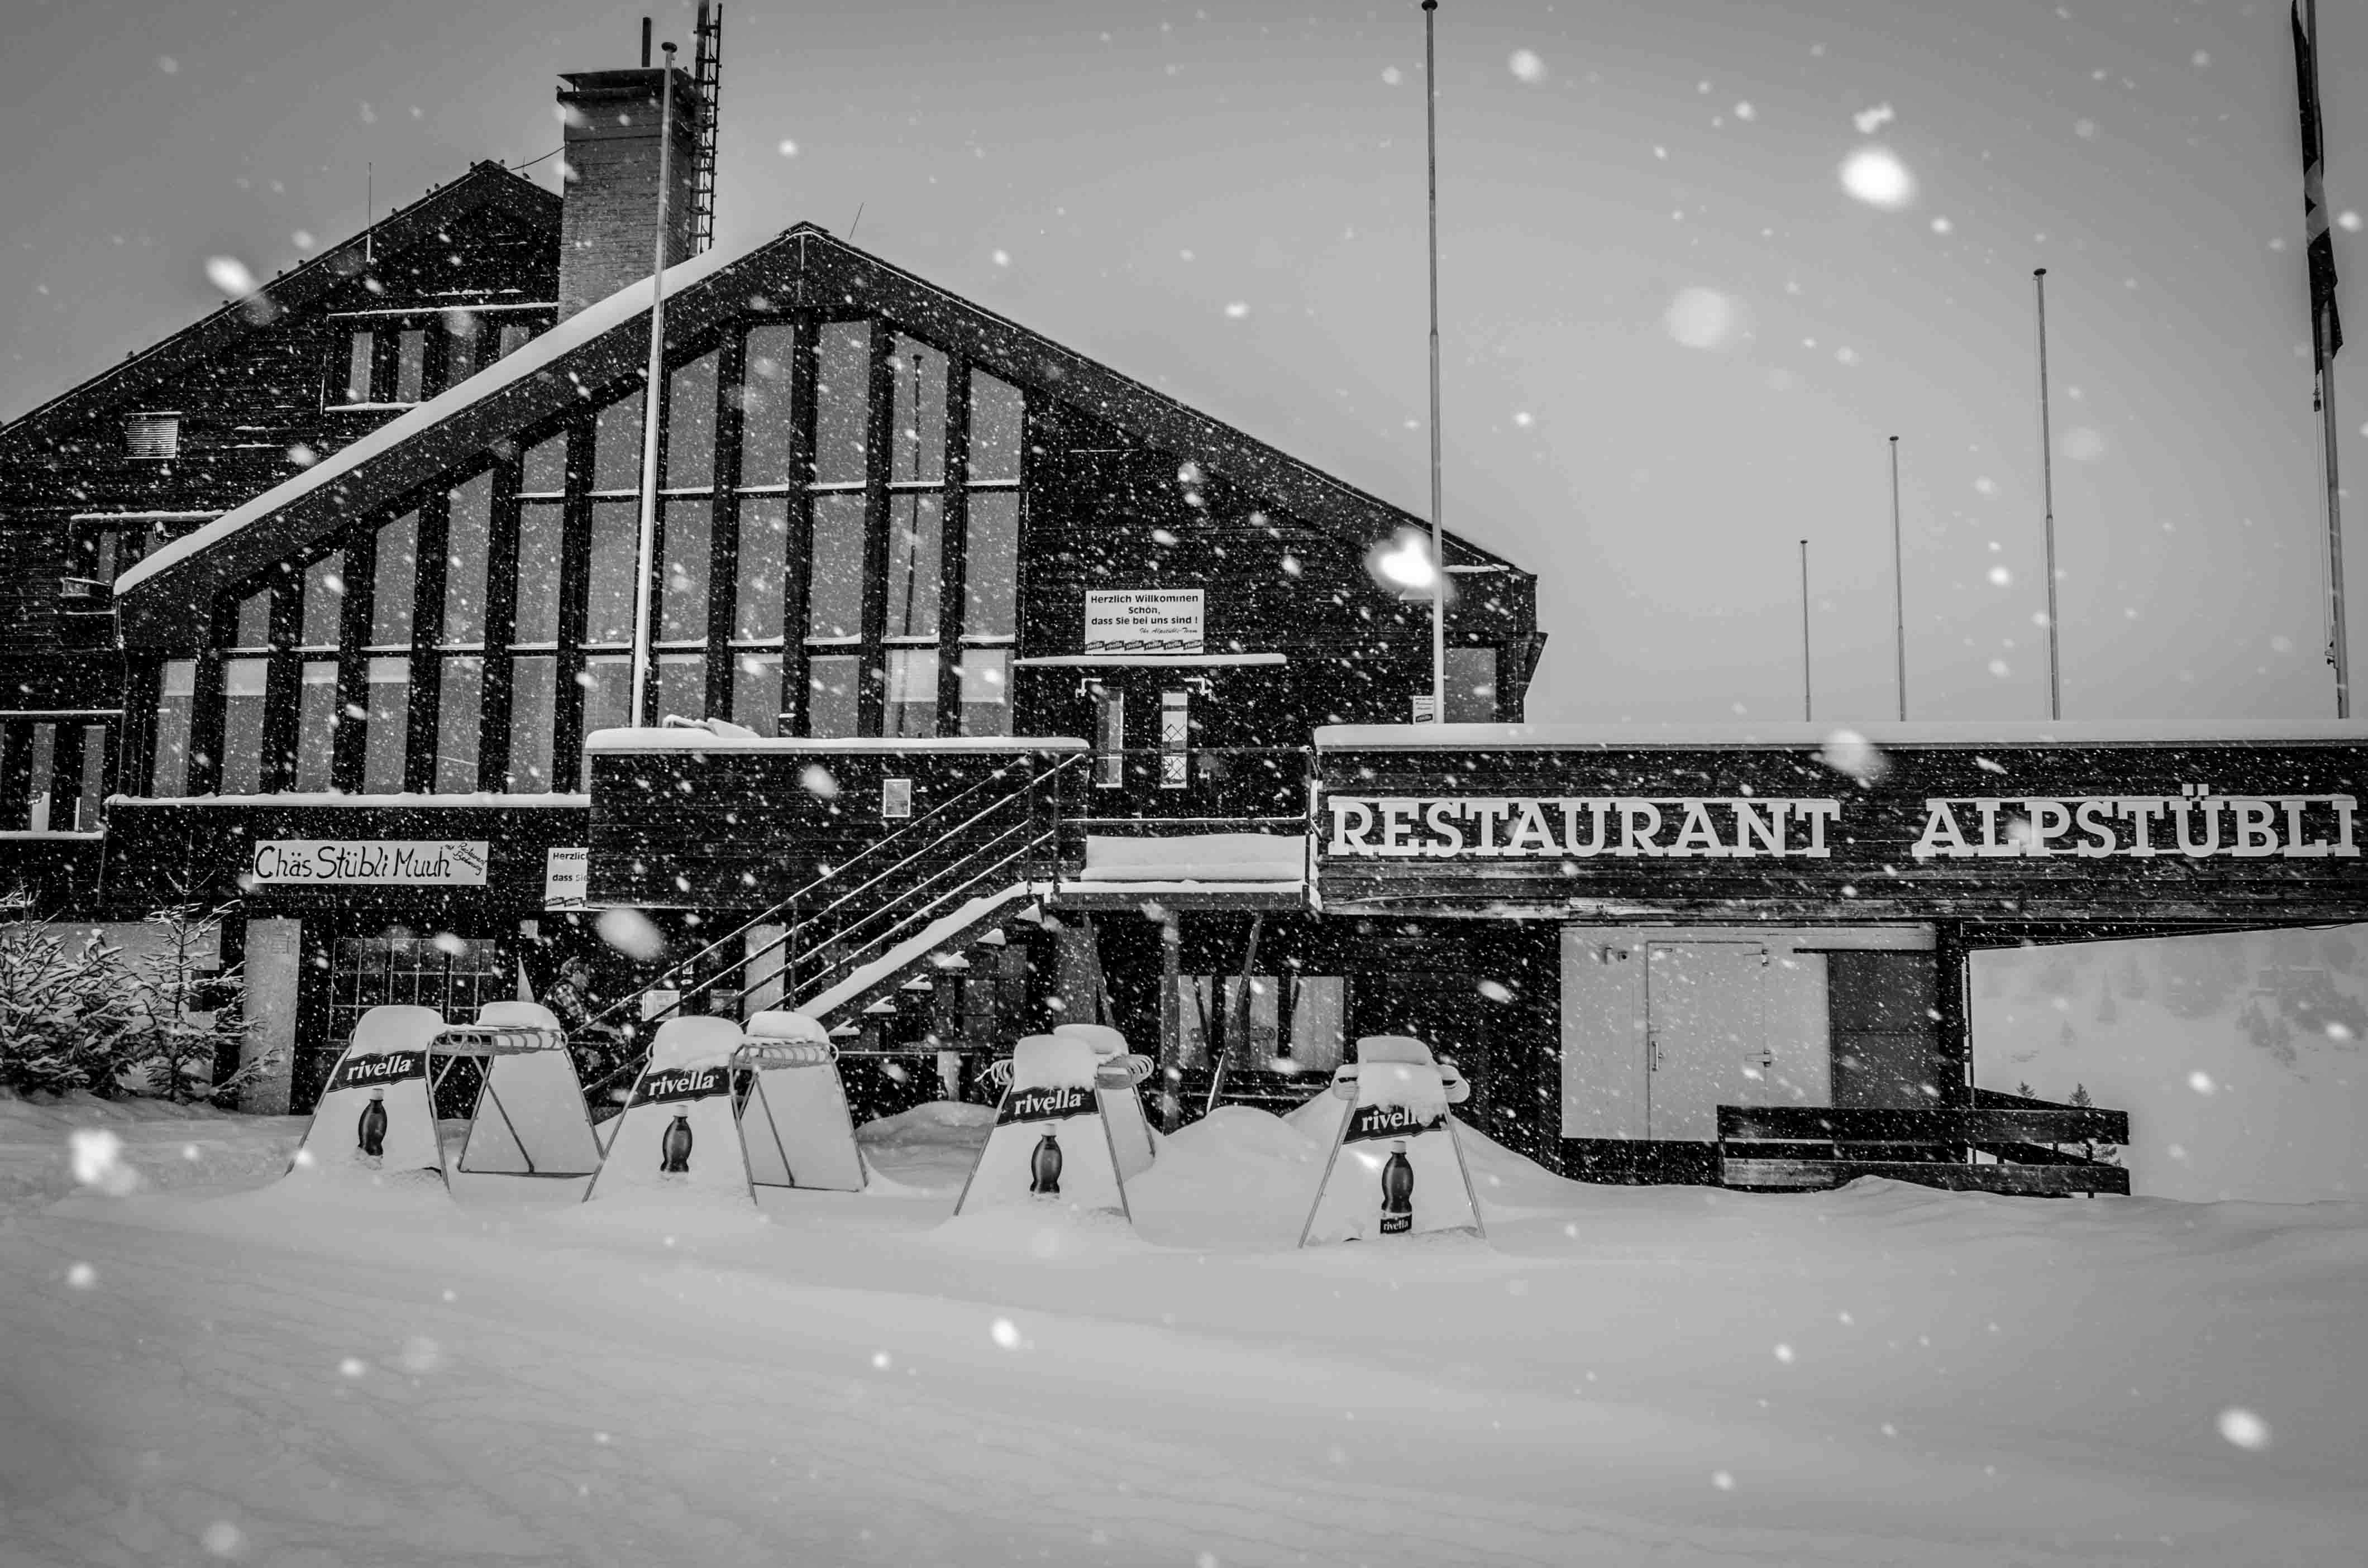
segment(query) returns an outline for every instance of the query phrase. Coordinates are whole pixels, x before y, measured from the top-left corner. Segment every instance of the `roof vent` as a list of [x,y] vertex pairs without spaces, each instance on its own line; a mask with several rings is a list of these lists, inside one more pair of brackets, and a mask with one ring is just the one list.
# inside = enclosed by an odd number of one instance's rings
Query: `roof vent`
[[180,414],[176,412],[141,412],[126,416],[124,424],[125,456],[136,460],[172,460],[177,456],[180,443]]

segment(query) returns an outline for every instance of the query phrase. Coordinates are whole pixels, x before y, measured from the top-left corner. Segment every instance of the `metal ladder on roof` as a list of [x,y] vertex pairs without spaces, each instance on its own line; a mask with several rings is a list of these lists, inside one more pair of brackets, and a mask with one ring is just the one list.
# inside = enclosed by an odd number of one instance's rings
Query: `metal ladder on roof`
[[701,254],[712,244],[720,116],[722,5],[700,0],[695,26],[694,79],[700,104],[690,216],[690,250],[692,255]]

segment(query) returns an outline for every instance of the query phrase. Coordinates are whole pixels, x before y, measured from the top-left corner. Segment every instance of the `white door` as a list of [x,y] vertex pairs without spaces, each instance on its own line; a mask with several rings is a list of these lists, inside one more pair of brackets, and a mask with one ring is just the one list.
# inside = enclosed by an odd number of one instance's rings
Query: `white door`
[[1634,1140],[1648,1137],[1646,1122],[1645,947],[1632,937],[1567,926],[1562,934],[1562,1137]]
[[1765,989],[1770,950],[1759,943],[1651,943],[1646,971],[1646,1136],[1656,1140],[1710,1142],[1716,1140],[1716,1106],[1761,1100],[1760,1087],[1772,1062],[1766,1034]]

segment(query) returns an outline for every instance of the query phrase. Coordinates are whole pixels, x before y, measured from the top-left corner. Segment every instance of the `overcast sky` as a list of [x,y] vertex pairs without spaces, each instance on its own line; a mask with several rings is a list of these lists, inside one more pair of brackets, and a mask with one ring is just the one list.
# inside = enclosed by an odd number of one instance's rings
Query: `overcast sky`
[[[1888,435],[1902,437],[1910,716],[1960,720],[2045,716],[2032,267],[2048,267],[2066,717],[2332,718],[2322,646],[2323,483],[2310,398],[2297,131],[2285,6],[2216,0],[1796,0],[1446,4],[1440,36],[1448,523],[1538,572],[1550,653],[1530,711],[1538,720],[1797,718],[1801,707],[1797,540],[1809,541],[1816,717],[1880,720],[1894,710]],[[878,253],[1405,506],[1426,508],[1421,16],[1414,5],[735,4],[727,14],[719,236],[734,246],[812,219]],[[360,226],[370,163],[381,212],[487,156],[516,165],[556,148],[555,73],[633,63],[641,7],[593,0],[17,0],[0,71],[0,282],[13,322],[0,366],[0,416],[13,416],[216,304],[206,259],[232,254],[266,275]],[[2326,6],[2330,207],[2367,210],[2368,15]],[[2351,487],[2368,491],[2368,244],[2338,231],[2356,329],[2340,394]],[[2368,541],[2355,517],[2351,618],[2368,687]],[[1888,153],[1914,189],[1872,181],[1854,196],[1841,170],[1868,147]],[[657,13],[689,56],[689,6]]]

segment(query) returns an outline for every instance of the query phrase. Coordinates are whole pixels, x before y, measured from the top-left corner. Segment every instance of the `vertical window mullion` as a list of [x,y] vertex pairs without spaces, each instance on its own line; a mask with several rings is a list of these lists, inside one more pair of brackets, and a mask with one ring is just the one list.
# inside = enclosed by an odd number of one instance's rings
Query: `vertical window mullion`
[[194,662],[187,794],[193,796],[218,793],[222,775],[223,649],[234,634],[236,601],[231,595],[218,595],[205,646]]
[[347,586],[341,617],[337,715],[332,776],[334,788],[348,792],[360,792],[367,724],[353,718],[355,711],[368,711],[367,648],[370,639],[377,566],[377,526],[350,529],[345,549]]
[[506,788],[512,686],[508,650],[514,639],[518,570],[519,459],[507,456],[498,460],[494,472],[488,529],[483,668],[481,673],[480,790],[497,791]]
[[449,539],[449,498],[439,494],[424,499],[419,506],[409,694],[409,718],[403,788],[405,792],[432,793],[435,787],[441,679],[437,650],[441,639]]
[[734,332],[717,347],[716,410],[710,540],[706,707],[710,715],[721,716],[732,713],[733,653],[739,541],[737,488],[740,472],[743,416],[739,391],[745,378],[746,335]]
[[809,612],[810,576],[813,556],[813,485],[815,475],[819,320],[809,315],[797,321],[791,366],[791,449],[788,472],[791,477],[784,562],[782,733],[801,735],[809,733],[811,668],[804,640]]
[[557,689],[554,710],[552,778],[554,790],[566,787],[560,781],[575,778],[582,737],[584,642],[586,623],[591,551],[591,504],[587,496],[594,456],[592,421],[578,420],[570,433],[563,518],[563,556],[559,599]]
[[871,354],[867,407],[864,574],[858,683],[858,729],[860,734],[876,736],[883,733],[886,671],[883,647],[887,608],[888,536],[890,518],[888,483],[896,437],[893,421],[894,335],[876,324],[870,338]]
[[946,372],[948,406],[945,449],[945,481],[941,511],[939,632],[941,649],[939,693],[939,734],[961,733],[962,667],[962,637],[966,629],[965,602],[970,364],[965,356],[950,356]]

